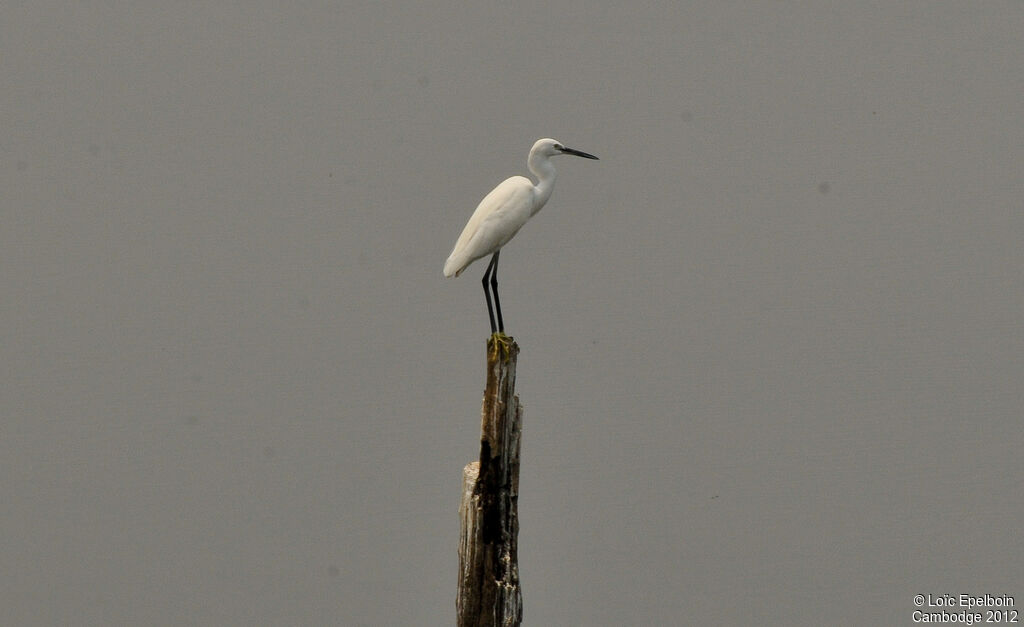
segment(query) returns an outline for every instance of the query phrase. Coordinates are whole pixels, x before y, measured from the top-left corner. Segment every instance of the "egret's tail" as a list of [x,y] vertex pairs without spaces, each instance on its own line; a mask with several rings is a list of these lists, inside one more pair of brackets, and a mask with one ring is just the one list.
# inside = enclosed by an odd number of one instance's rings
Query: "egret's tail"
[[460,267],[459,260],[457,260],[455,255],[451,255],[445,263],[443,273],[446,278],[457,277],[461,273],[465,266]]

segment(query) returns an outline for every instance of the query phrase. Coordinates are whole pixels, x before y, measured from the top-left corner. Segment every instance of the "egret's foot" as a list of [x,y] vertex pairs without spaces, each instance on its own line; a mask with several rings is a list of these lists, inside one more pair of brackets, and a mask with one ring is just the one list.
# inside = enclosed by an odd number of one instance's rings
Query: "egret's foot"
[[508,361],[510,354],[512,345],[514,340],[503,332],[496,332],[490,336],[488,342],[489,354],[495,357],[500,357],[502,361]]

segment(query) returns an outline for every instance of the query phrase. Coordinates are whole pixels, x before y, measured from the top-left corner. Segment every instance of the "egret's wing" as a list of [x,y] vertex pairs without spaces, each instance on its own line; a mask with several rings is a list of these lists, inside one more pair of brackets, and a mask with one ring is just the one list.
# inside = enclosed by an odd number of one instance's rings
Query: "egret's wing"
[[444,275],[448,277],[460,274],[464,268],[477,259],[492,253],[502,246],[517,232],[530,216],[533,199],[533,185],[526,177],[517,176],[508,179],[501,183],[482,200],[472,215],[458,239],[444,267]]

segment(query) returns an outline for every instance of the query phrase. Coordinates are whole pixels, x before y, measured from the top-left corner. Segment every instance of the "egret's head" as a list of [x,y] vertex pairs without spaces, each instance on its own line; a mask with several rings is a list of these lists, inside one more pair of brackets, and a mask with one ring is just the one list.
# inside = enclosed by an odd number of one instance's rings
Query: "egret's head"
[[567,154],[590,159],[598,159],[596,156],[564,146],[561,142],[550,138],[545,138],[537,141],[531,150],[531,154],[538,154],[547,157],[563,154]]

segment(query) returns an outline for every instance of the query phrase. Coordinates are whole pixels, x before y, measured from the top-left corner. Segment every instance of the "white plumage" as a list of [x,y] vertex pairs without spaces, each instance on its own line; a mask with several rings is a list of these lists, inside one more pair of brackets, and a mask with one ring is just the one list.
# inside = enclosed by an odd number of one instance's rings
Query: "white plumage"
[[[463,230],[444,266],[444,277],[458,276],[474,261],[488,255],[494,255],[484,277],[484,287],[490,314],[491,310],[490,294],[487,290],[487,282],[490,277],[498,312],[498,330],[503,332],[496,286],[496,269],[499,251],[519,230],[525,223],[545,205],[552,193],[555,179],[555,171],[549,157],[561,154],[569,154],[590,159],[598,159],[593,155],[566,147],[554,139],[547,138],[536,141],[528,156],[528,169],[538,180],[536,184],[526,177],[514,176],[502,182],[481,201]],[[492,333],[495,329],[494,318],[491,314]]]
[[543,206],[544,202],[537,202],[538,193],[532,181],[522,176],[514,176],[502,182],[483,199],[464,228],[444,266],[445,277],[458,276],[473,261],[497,251],[509,241],[535,212]]

